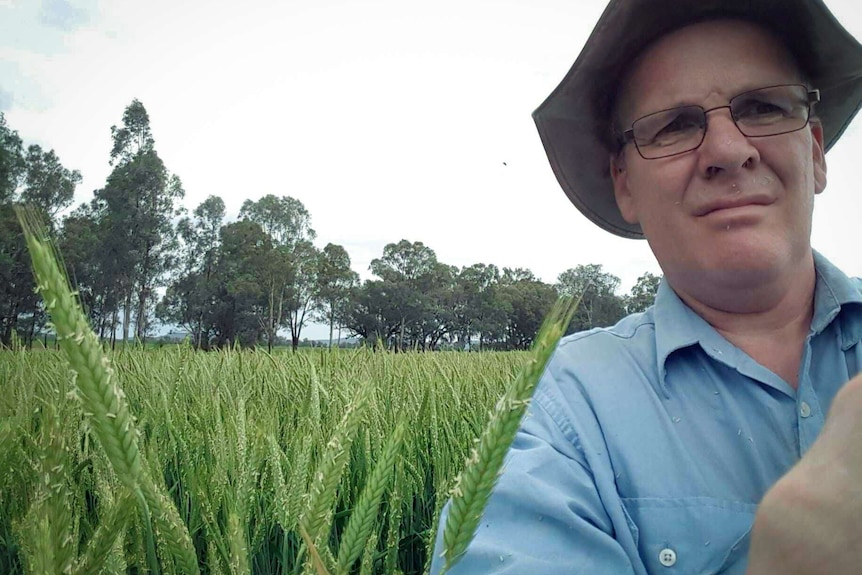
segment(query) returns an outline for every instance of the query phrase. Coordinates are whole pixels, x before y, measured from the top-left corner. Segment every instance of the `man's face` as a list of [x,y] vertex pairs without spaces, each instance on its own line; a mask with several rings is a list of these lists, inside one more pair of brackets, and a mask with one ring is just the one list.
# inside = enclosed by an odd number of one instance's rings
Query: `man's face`
[[[651,160],[642,159],[632,142],[610,161],[616,196],[623,217],[631,223],[639,223],[655,255],[673,287],[689,292],[716,284],[742,286],[774,278],[810,256],[810,234],[814,195],[824,190],[825,182],[822,131],[816,121],[799,131],[775,136],[748,138],[739,131],[726,108],[708,112],[705,139],[698,149],[675,156]],[[698,105],[706,109],[727,105],[732,96],[760,87],[801,82],[791,56],[775,39],[754,25],[737,21],[713,21],[693,25],[667,35],[641,55],[621,88],[617,117],[624,129],[646,114],[682,105]]]

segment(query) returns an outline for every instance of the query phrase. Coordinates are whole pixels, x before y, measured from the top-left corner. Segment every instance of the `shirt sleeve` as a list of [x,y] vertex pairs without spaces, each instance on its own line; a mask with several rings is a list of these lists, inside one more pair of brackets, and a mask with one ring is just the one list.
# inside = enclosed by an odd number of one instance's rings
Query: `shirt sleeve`
[[[629,557],[614,536],[614,527],[600,496],[594,477],[580,448],[563,433],[548,411],[535,398],[508,454],[503,472],[490,498],[474,539],[463,557],[448,573],[452,575],[513,574],[559,574],[624,575],[637,573]],[[443,567],[443,532],[449,508],[448,502],[441,516],[430,574],[438,575]]]

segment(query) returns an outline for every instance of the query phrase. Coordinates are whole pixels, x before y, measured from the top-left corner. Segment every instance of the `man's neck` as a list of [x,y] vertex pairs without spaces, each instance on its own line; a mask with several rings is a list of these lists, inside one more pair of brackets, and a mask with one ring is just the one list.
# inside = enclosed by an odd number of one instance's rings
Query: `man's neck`
[[[812,256],[800,265],[763,283],[743,289],[717,290],[713,284],[703,298],[694,297],[683,291],[677,291],[680,298],[728,340],[761,364],[771,370],[795,388],[804,344],[809,331],[814,310],[814,295],[816,276]],[[719,292],[721,297],[708,297]]]

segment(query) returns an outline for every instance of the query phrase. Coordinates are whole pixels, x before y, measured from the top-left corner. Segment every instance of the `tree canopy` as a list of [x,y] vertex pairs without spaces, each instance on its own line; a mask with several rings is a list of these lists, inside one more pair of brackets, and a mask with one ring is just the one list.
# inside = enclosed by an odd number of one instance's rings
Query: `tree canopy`
[[182,329],[197,348],[288,344],[297,348],[310,321],[328,325],[330,346],[336,343],[335,332],[390,349],[523,349],[530,346],[546,313],[560,294],[583,298],[569,331],[612,325],[627,313],[643,312],[652,304],[661,278],[646,272],[628,294],[619,295],[620,279],[596,264],[579,264],[561,273],[554,284],[543,282],[530,270],[477,262],[460,268],[441,262],[430,245],[405,239],[386,244],[369,266],[370,277],[361,282],[345,247],[331,242],[318,249],[310,213],[300,200],[289,195],[268,194],[243,201],[236,221],[227,221],[225,200],[212,194],[189,212],[181,205],[186,193],[178,175],[170,172],[158,154],[144,103],[134,99],[124,110],[120,124],[111,127],[112,148],[107,160],[112,169],[103,187],[94,191],[91,199],[69,211],[82,174],[63,166],[55,151],[25,144],[0,113],[0,343],[8,344],[14,334],[29,341],[44,328],[45,315],[35,294],[22,237],[12,207],[20,202],[35,206],[52,226],[70,278],[97,333],[108,341],[152,338],[159,323]]

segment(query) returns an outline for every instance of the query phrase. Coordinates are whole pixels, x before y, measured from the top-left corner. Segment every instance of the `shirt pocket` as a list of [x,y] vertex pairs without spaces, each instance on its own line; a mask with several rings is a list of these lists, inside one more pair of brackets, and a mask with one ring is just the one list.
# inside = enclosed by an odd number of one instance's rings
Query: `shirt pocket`
[[653,498],[622,499],[624,508],[637,529],[638,537],[638,552],[649,575],[665,575],[682,574],[686,575],[743,574],[746,568],[750,534],[757,506],[749,503],[705,497],[688,497],[675,499]]

